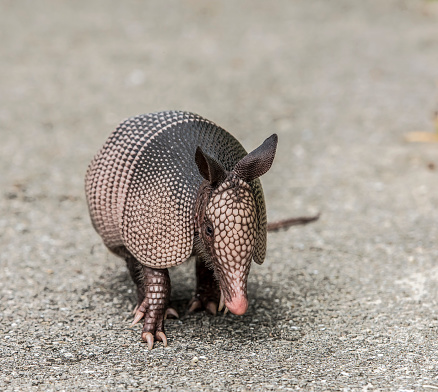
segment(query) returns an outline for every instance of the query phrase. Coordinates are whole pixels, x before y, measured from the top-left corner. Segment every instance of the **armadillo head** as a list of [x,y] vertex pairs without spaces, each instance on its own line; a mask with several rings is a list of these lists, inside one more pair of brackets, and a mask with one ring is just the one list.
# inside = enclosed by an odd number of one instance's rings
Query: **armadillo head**
[[221,291],[221,295],[227,307],[232,313],[240,315],[245,313],[248,306],[246,286],[255,244],[260,229],[256,210],[256,206],[250,182],[267,172],[271,166],[274,158],[277,144],[277,134],[270,137],[259,147],[240,160],[230,172],[226,171],[219,162],[206,154],[198,147],[196,154],[196,160],[200,173],[205,178],[198,193],[195,220],[195,246],[197,251],[206,261],[213,270]]

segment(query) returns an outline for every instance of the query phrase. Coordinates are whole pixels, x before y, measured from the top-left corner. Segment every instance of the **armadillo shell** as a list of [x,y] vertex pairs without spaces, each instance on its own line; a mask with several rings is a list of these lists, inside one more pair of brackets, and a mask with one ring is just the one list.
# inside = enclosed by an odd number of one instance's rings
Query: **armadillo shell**
[[[195,114],[177,111],[169,111],[142,115],[130,118],[120,124],[91,163],[88,169],[86,179],[86,193],[91,219],[94,227],[110,250],[125,248],[141,263],[151,268],[165,268],[177,265],[188,259],[192,253],[194,237],[194,211],[196,196],[202,179],[195,162],[195,152],[197,146],[221,163],[228,170],[232,170],[237,162],[247,154],[241,144],[230,134],[213,123]],[[261,182],[257,179],[250,183],[256,203],[258,232],[253,258],[259,265],[264,261],[266,249],[266,212]]]

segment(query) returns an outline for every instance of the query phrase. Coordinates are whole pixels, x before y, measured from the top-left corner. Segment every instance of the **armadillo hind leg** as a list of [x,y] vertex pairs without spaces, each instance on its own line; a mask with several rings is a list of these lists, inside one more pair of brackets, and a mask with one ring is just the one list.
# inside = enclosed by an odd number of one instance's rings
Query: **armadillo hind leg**
[[137,290],[137,304],[133,311],[134,315],[137,311],[137,310],[142,303],[145,297],[144,290],[144,286],[142,276],[143,269],[141,264],[131,255],[125,258],[126,263],[131,277],[136,286]]
[[219,287],[212,270],[208,268],[202,258],[198,256],[196,259],[196,292],[189,304],[189,312],[192,312],[196,310],[205,310],[211,314],[216,315],[220,302],[221,293]]
[[[175,310],[168,307],[170,298],[171,288],[169,274],[167,269],[153,269],[142,265],[135,260],[140,265],[141,273],[138,278],[135,271],[137,265],[133,266],[134,270],[135,282],[139,282],[142,287],[138,290],[143,297],[141,303],[137,306],[134,319],[132,326],[139,322],[144,317],[144,323],[141,336],[144,341],[148,343],[148,348],[152,350],[155,340],[162,341],[165,347],[167,344],[167,339],[164,330],[164,320],[168,314],[178,316]],[[128,268],[133,262],[127,260]]]
[[143,271],[142,266],[132,254],[124,246],[114,247],[109,250],[121,258],[125,259],[127,267],[129,271],[131,277],[136,286],[137,290],[137,304],[134,309],[132,313],[135,314],[138,308],[144,300],[144,296]]

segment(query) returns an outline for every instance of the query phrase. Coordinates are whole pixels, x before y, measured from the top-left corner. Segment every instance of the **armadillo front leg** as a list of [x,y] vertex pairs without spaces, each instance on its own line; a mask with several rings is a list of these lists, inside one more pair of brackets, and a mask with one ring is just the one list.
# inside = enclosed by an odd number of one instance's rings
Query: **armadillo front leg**
[[203,260],[199,256],[196,259],[196,293],[189,304],[189,312],[204,309],[211,314],[216,315],[220,301],[221,294],[219,287],[212,270],[208,268]]
[[163,324],[169,302],[171,289],[169,274],[167,269],[153,269],[142,265],[143,289],[138,292],[142,292],[144,296],[143,300],[136,310],[135,316],[132,326],[144,317],[144,324],[142,332],[142,339],[148,344],[148,348],[152,349],[155,340],[162,341],[167,347],[167,339],[164,330]]

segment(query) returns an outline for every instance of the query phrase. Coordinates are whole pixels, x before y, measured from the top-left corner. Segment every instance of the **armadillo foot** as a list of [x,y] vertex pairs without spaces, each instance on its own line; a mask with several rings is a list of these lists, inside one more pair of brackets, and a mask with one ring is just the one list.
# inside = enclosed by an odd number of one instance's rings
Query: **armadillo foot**
[[208,313],[212,315],[216,315],[218,310],[218,303],[207,299],[207,300],[203,302],[198,295],[192,298],[193,299],[189,302],[188,309],[188,313],[191,313],[195,311],[202,310],[206,310],[207,312]]
[[[165,314],[164,319],[170,318],[174,318],[178,319],[179,318],[179,314],[178,313],[174,308],[170,307],[168,309],[167,307]],[[133,326],[144,317],[144,313],[140,312],[141,313],[142,313],[140,318],[137,319],[138,313],[138,309],[140,305],[136,305],[132,312],[132,315],[136,316],[135,317],[131,327]]]
[[221,307],[221,292],[212,272],[209,268],[207,268],[203,260],[198,257],[196,261],[196,294],[191,300],[188,305],[188,311],[189,313],[200,310],[205,310],[208,314],[216,315],[218,311],[222,310],[224,306]]
[[140,291],[144,294],[142,302],[138,304],[134,310],[135,314],[131,327],[138,323],[140,320],[144,319],[144,323],[141,335],[142,340],[147,343],[148,349],[152,349],[155,341],[160,341],[167,347],[167,338],[164,332],[164,319],[169,316],[172,317],[179,317],[175,309],[168,307],[170,294],[170,281],[167,269],[152,269],[148,267],[142,266],[143,284]]
[[143,341],[147,343],[149,350],[153,349],[154,341],[162,341],[164,346],[167,346],[167,338],[164,332],[163,322],[164,320],[164,314],[159,315],[152,311],[145,315],[145,320],[141,336]]
[[[167,338],[163,330],[163,320],[170,316],[177,318],[179,317],[178,313],[172,308],[167,308],[164,317],[156,314],[156,312],[148,312],[146,313],[141,310],[145,308],[141,306],[139,307],[142,309],[138,309],[131,325],[132,328],[136,324],[143,318],[145,318],[145,322],[141,336],[142,340],[147,343],[149,351],[153,348],[154,341],[161,341],[166,348],[167,345]],[[153,331],[155,328],[155,339]]]

